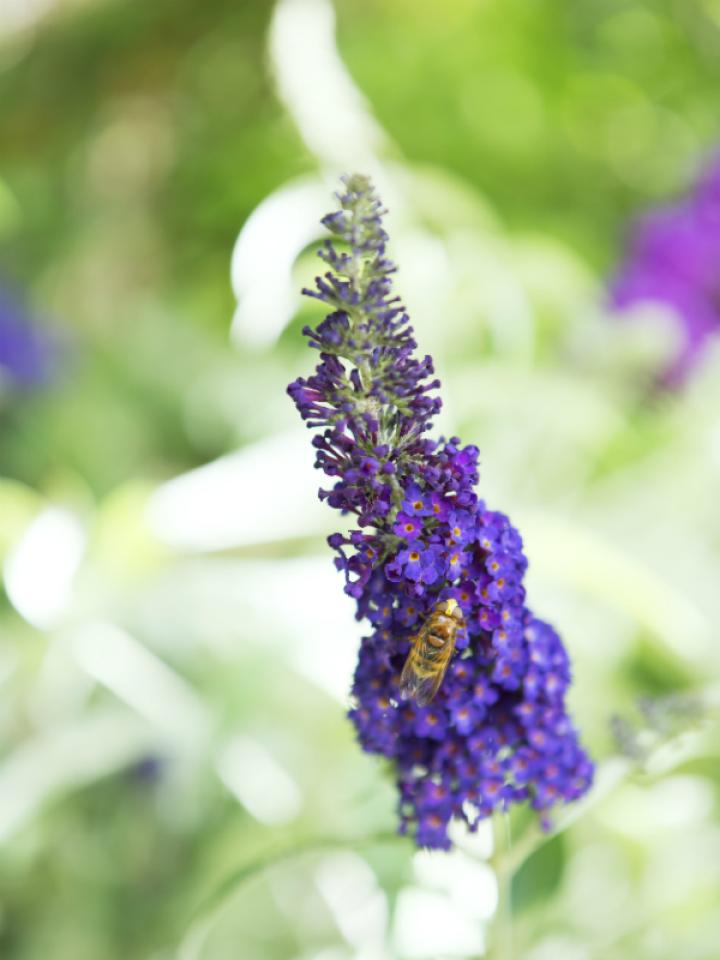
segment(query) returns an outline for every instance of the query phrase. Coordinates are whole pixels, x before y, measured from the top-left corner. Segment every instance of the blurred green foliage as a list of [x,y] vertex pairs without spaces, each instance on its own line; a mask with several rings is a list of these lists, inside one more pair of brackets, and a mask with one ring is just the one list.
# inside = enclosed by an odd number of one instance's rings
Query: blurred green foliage
[[[15,960],[431,958],[478,955],[494,903],[486,837],[450,858],[415,856],[404,839],[392,839],[394,794],[378,763],[358,753],[342,711],[358,634],[321,541],[333,520],[314,508],[311,456],[282,391],[311,362],[299,329],[316,308],[307,304],[263,346],[228,336],[235,304],[228,273],[237,232],[269,197],[291,218],[287,189],[310,183],[322,193],[339,172],[302,121],[321,92],[311,66],[321,64],[331,8],[323,0],[88,2],[55,4],[19,33],[0,22],[0,277],[22,293],[60,347],[54,375],[42,388],[1,393],[0,553],[4,563],[0,655],[0,956]],[[527,816],[513,820],[511,908],[517,954],[529,960],[716,959],[720,932],[717,736],[720,390],[716,355],[680,396],[655,389],[653,367],[668,346],[661,320],[633,325],[603,315],[602,287],[632,212],[682,189],[717,136],[720,14],[714,3],[534,0],[453,0],[448,4],[336,0],[338,52],[385,139],[366,150],[388,189],[400,290],[411,308],[422,347],[435,353],[447,403],[443,424],[483,449],[483,495],[514,518],[526,537],[534,608],[559,624],[575,663],[574,712],[601,770],[589,807],[562,815],[552,840],[537,835]],[[279,95],[269,36],[294,9],[313,27],[285,48],[304,108]],[[300,287],[316,268],[309,244],[299,241],[289,264],[267,257],[255,280]],[[625,717],[642,744],[643,770],[612,733],[611,716]],[[200,473],[187,497],[169,480],[224,456],[222,483]],[[684,697],[701,709],[661,720],[662,705]],[[332,133],[346,117],[318,110],[315,120]],[[641,697],[660,698],[658,710],[636,714]]]

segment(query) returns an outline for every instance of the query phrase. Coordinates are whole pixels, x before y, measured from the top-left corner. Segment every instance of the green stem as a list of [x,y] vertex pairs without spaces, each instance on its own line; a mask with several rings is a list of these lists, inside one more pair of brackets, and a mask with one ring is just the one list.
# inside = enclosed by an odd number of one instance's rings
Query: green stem
[[512,849],[509,814],[497,814],[493,817],[493,853],[489,861],[495,872],[498,891],[498,903],[494,918],[489,927],[486,956],[495,960],[513,960],[514,953],[513,938],[513,925],[511,895],[512,880],[517,864],[511,856]]

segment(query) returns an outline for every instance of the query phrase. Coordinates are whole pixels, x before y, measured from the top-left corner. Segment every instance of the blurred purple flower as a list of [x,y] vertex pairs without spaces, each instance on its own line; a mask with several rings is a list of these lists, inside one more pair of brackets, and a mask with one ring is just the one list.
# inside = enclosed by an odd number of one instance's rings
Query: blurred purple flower
[[686,379],[700,359],[709,337],[720,332],[720,152],[709,163],[689,195],[681,202],[651,211],[638,219],[631,233],[628,253],[610,288],[610,300],[614,307],[625,308],[641,303],[652,303],[668,307],[678,323],[681,340],[678,352],[660,379],[668,386],[678,386]]
[[[328,241],[320,254],[330,268],[311,294],[329,305],[332,311],[316,329],[303,331],[321,356],[314,373],[287,388],[307,426],[323,429],[314,439],[317,466],[336,481],[331,489],[319,491],[321,498],[357,520],[357,529],[328,538],[346,579],[345,591],[357,600],[357,618],[370,620],[374,631],[362,641],[354,681],[351,717],[363,748],[392,760],[399,793],[400,830],[413,832],[418,846],[449,848],[447,828],[452,817],[464,820],[472,829],[494,810],[527,800],[543,814],[558,802],[575,800],[589,788],[594,770],[565,711],[564,698],[570,679],[568,659],[558,635],[526,608],[523,578],[527,565],[520,536],[503,514],[488,510],[476,494],[478,449],[454,439],[435,442],[424,435],[440,405],[430,356],[418,360],[407,314],[398,298],[392,296],[390,276],[396,267],[386,258],[381,205],[366,177],[346,177],[340,210],[322,221],[348,248],[341,253]],[[414,632],[440,600],[453,597],[461,607],[466,627],[458,638],[456,655],[432,704],[423,707],[400,698],[398,679]]]
[[40,384],[46,380],[50,371],[53,350],[49,340],[35,330],[27,313],[6,291],[0,288],[0,381],[6,379],[17,386],[32,387]]

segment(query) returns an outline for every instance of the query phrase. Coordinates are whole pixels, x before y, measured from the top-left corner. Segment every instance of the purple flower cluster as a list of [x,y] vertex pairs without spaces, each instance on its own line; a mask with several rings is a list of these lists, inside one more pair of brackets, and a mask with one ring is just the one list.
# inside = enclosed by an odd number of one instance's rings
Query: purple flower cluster
[[[364,749],[392,760],[398,785],[401,831],[412,831],[419,846],[449,849],[448,825],[453,817],[465,821],[472,830],[485,816],[514,802],[528,801],[544,816],[556,803],[578,799],[591,784],[593,766],[579,744],[563,702],[570,680],[569,661],[557,633],[527,610],[523,580],[526,566],[521,537],[504,515],[487,509],[474,490],[478,480],[478,450],[455,439],[436,442],[424,435],[439,406],[431,358],[415,359],[411,326],[401,302],[391,294],[392,264],[386,257],[381,205],[366,177],[346,177],[338,211],[322,221],[344,244],[340,251],[329,240],[320,254],[330,268],[312,293],[333,311],[315,330],[305,329],[311,345],[320,351],[320,361],[312,377],[295,381],[288,389],[304,421],[321,431],[314,439],[317,466],[335,481],[331,489],[319,492],[331,505],[358,518],[354,530],[329,537],[348,592],[357,602],[357,618],[369,620],[373,632],[362,641],[353,687],[351,716]],[[399,677],[414,634],[440,600],[456,599],[466,624],[457,639],[456,652],[436,697],[425,708],[399,698]]]
[[52,361],[52,347],[48,340],[34,329],[26,312],[10,295],[0,288],[0,383],[6,380],[17,386],[32,387],[40,384],[47,379]]
[[669,308],[677,322],[681,337],[680,349],[661,378],[667,386],[676,386],[683,382],[701,358],[709,337],[720,332],[720,153],[708,166],[688,197],[681,202],[651,211],[638,220],[631,235],[629,251],[625,261],[611,285],[610,297],[613,307],[626,308],[643,302],[659,304]]

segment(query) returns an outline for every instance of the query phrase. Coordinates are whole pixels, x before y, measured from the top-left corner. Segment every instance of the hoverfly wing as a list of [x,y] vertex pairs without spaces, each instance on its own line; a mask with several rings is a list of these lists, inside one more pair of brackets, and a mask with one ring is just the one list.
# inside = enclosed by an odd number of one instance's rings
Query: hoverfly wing
[[419,679],[414,696],[416,704],[420,707],[425,707],[433,700],[441,685],[444,675],[444,671],[439,671],[433,676]]
[[441,685],[445,670],[438,670],[428,675],[419,672],[414,657],[411,652],[402,670],[400,681],[400,694],[403,699],[414,699],[418,706],[423,707],[430,703]]
[[413,650],[412,649],[406,660],[401,673],[399,687],[400,695],[402,699],[410,699],[415,697],[418,684],[419,684],[421,679],[415,671]]

